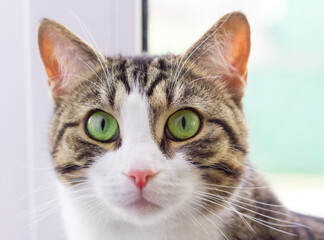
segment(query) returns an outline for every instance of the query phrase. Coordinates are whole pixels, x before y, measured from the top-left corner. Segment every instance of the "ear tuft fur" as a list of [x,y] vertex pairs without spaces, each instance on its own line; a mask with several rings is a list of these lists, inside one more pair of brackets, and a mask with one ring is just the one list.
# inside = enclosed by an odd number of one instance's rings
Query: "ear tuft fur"
[[62,25],[54,21],[47,19],[43,19],[40,23],[38,34],[38,41],[40,54],[44,64],[46,72],[49,78],[48,81],[53,99],[57,102],[63,96],[68,93],[68,86],[73,76],[76,79],[91,67],[93,67],[98,58],[105,59],[91,47],[69,30]]
[[227,88],[233,95],[237,99],[241,99],[244,93],[244,89],[246,84],[247,72],[247,66],[250,50],[250,29],[249,24],[244,14],[240,12],[231,12],[223,17],[204,34],[184,55],[184,59],[188,58],[190,63],[198,67],[199,71],[208,76],[221,76],[225,83]]

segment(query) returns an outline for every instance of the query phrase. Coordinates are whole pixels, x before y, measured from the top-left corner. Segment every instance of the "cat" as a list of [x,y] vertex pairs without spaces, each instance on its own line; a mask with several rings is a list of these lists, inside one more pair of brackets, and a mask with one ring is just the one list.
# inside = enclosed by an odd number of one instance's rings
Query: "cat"
[[287,210],[277,199],[259,172],[254,169],[248,159],[247,128],[243,112],[242,101],[247,79],[247,66],[250,50],[250,28],[246,16],[240,12],[231,12],[220,19],[189,49],[182,55],[150,56],[146,54],[133,57],[114,56],[105,57],[62,25],[46,18],[40,23],[38,37],[40,54],[44,64],[55,109],[49,133],[51,155],[58,180],[62,211],[68,239],[73,240],[160,239],[175,240],[239,239],[243,240],[258,239],[324,239],[324,219],[306,216]]

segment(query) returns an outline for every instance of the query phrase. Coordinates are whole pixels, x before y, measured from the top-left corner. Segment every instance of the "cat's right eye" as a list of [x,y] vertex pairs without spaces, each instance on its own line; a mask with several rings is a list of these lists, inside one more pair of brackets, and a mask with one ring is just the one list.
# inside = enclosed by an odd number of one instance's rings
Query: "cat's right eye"
[[112,140],[117,133],[118,131],[118,124],[115,118],[111,115],[103,111],[99,110],[98,110],[94,112],[87,118],[86,126],[85,124],[86,132],[92,139],[99,141],[103,141],[104,142]]

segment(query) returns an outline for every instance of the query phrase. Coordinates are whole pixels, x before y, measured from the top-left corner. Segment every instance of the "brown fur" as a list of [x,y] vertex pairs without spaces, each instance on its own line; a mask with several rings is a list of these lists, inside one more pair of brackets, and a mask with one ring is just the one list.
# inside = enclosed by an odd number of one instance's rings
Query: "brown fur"
[[[62,26],[49,20],[42,21],[40,28],[40,44],[42,56],[45,63],[42,42],[46,30],[51,29],[52,33],[57,32],[68,49],[79,52],[84,62],[88,63],[91,69],[79,62],[83,67],[78,69],[82,78],[73,74],[63,81],[68,81],[59,92],[54,79],[55,88],[53,91],[55,103],[55,110],[50,129],[50,148],[55,168],[60,179],[69,184],[76,184],[86,177],[85,173],[97,156],[117,148],[123,143],[122,128],[118,140],[108,143],[102,143],[89,138],[84,131],[85,119],[92,110],[100,109],[112,114],[119,121],[119,110],[124,98],[137,85],[148,98],[151,123],[151,131],[156,143],[164,154],[170,158],[178,151],[185,152],[188,161],[199,169],[202,181],[206,183],[219,185],[218,190],[208,189],[209,197],[202,202],[206,209],[200,209],[205,214],[209,214],[206,208],[216,212],[224,206],[229,206],[224,199],[233,204],[239,204],[238,211],[247,216],[245,222],[236,214],[232,214],[228,220],[229,226],[224,230],[229,239],[324,239],[324,220],[300,215],[289,211],[280,204],[269,188],[263,188],[267,185],[262,178],[251,166],[247,158],[248,148],[247,138],[248,134],[241,103],[246,75],[245,67],[240,71],[227,63],[232,59],[221,54],[229,53],[227,38],[236,34],[226,30],[242,22],[247,23],[245,16],[240,13],[232,13],[232,15],[224,17],[217,23],[183,56],[168,55],[156,57],[146,56],[124,58],[120,56],[103,58],[99,55],[100,60],[105,61],[105,71],[99,62],[96,52]],[[172,141],[165,136],[165,124],[169,116],[176,111],[184,108],[193,108],[200,114],[203,125],[200,132],[194,137],[184,141]],[[209,61],[218,61],[216,66],[208,66]],[[205,42],[206,36],[215,35],[206,41]],[[295,234],[291,236],[280,231]],[[211,204],[215,199],[218,204]],[[201,46],[197,47],[202,41],[205,41]],[[222,31],[214,31],[220,27]],[[252,209],[254,213],[246,209]]]

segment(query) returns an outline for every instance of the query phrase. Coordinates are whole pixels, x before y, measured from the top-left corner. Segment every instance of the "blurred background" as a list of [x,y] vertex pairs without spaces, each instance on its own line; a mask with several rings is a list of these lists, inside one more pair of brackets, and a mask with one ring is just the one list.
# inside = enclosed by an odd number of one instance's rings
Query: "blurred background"
[[248,86],[244,101],[244,107],[250,131],[250,151],[249,158],[260,171],[264,173],[282,201],[293,210],[313,215],[324,216],[324,208],[322,204],[324,200],[324,100],[324,16],[321,12],[324,8],[324,2],[319,0],[229,0],[225,1],[207,0],[196,1],[180,0],[149,1],[149,16],[148,47],[149,53],[160,54],[168,52],[181,53],[190,47],[208,29],[222,16],[231,11],[239,10],[246,14],[251,26],[251,51],[248,67]]
[[[55,186],[55,176],[52,170],[47,144],[47,130],[52,112],[53,106],[47,95],[47,78],[38,54],[37,41],[37,27],[40,20],[45,17],[61,22],[104,53],[110,55],[120,53],[128,55],[140,54],[143,48],[151,54],[182,53],[222,16],[231,11],[241,10],[245,13],[250,21],[252,44],[249,66],[248,87],[244,101],[246,115],[250,130],[250,151],[249,158],[260,171],[265,173],[267,179],[284,203],[290,208],[300,212],[324,217],[324,145],[323,141],[324,129],[324,111],[322,105],[324,101],[324,17],[322,13],[324,2],[319,0],[200,0],[149,0],[146,16],[142,0],[94,0],[90,2],[83,2],[75,0],[58,0],[54,2],[47,0],[0,0],[0,7],[0,239],[17,240],[36,240],[40,239],[55,240],[66,239],[57,206],[58,198]],[[147,32],[142,25],[147,16]],[[147,33],[147,42],[142,40]]]

